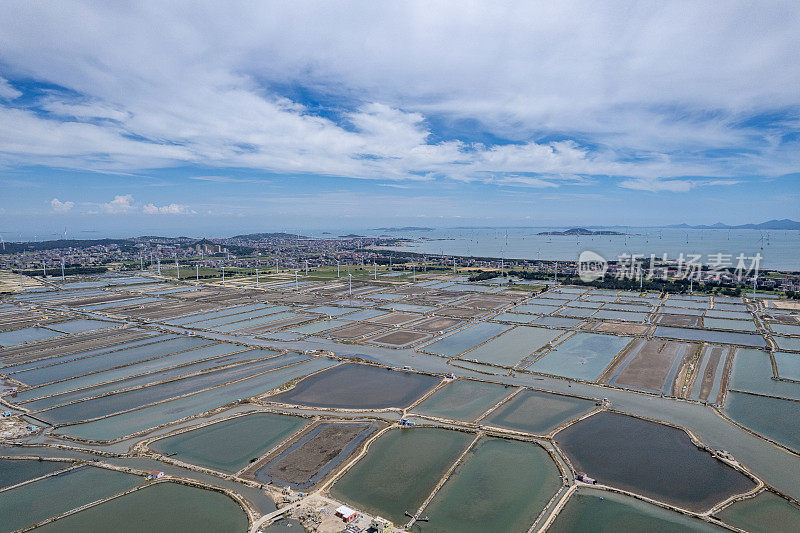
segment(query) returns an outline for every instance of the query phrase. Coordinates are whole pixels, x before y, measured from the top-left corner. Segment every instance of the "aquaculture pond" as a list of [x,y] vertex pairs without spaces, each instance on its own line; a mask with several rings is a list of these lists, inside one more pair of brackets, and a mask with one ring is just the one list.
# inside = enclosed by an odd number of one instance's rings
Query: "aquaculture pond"
[[61,335],[62,333],[39,327],[31,327],[29,328],[0,332],[0,346],[11,346],[25,342],[28,342],[45,339]]
[[112,344],[104,344],[103,346],[93,349],[73,352],[58,356],[23,362],[2,367],[3,373],[14,373],[77,359],[90,356],[138,346],[175,338],[175,335],[158,335],[154,336],[124,336],[122,342],[119,341],[120,337],[110,337],[108,341]]
[[755,487],[755,483],[748,477],[696,447],[685,432],[679,429],[625,415],[605,411],[596,414],[570,426],[554,435],[555,442],[568,455],[575,469],[585,472],[601,483],[630,491],[695,512],[702,512],[733,495],[746,492]]
[[46,475],[58,470],[68,467],[72,463],[57,461],[20,460],[10,459],[0,459],[0,489],[7,487]]
[[457,380],[438,390],[413,409],[414,413],[462,421],[472,421],[513,391],[514,389],[506,386],[469,380]]
[[792,325],[776,323],[771,323],[770,326],[773,331],[780,334],[787,335],[800,335],[800,325]]
[[705,328],[727,330],[737,331],[756,332],[757,328],[752,320],[740,320],[725,318],[710,318],[706,316],[703,323]]
[[347,325],[353,322],[349,320],[335,319],[327,319],[300,326],[294,327],[290,331],[306,335],[309,334],[317,334],[328,330]]
[[778,374],[781,378],[800,381],[800,354],[783,352],[774,352],[773,355],[777,366]]
[[479,422],[484,425],[500,427],[530,433],[545,435],[566,422],[582,416],[595,408],[595,401],[532,390],[523,390]]
[[40,412],[38,416],[49,423],[57,425],[83,420],[88,420],[139,407],[179,396],[196,392],[288,364],[304,360],[306,356],[295,354],[287,354],[286,356],[260,361],[260,360],[202,374],[185,377],[128,391],[83,401]]
[[168,356],[129,365],[47,384],[18,393],[17,401],[21,402],[74,390],[125,379],[144,374],[155,373],[163,370],[214,357],[219,357],[233,352],[240,351],[243,347],[230,344],[214,344]]
[[416,522],[412,530],[427,533],[481,533],[489,531],[527,531],[562,484],[559,470],[547,452],[538,444],[497,438],[482,438],[464,457],[447,481],[426,507],[421,514],[430,518],[428,522]]
[[477,345],[486,341],[491,338],[512,328],[512,326],[501,324],[482,322],[456,332],[440,340],[426,346],[422,350],[431,353],[454,357]]
[[503,322],[510,322],[523,324],[527,324],[532,322],[540,317],[535,315],[520,313],[508,312],[504,312],[492,318],[492,320]]
[[213,389],[175,400],[90,422],[60,427],[57,432],[63,435],[85,439],[107,441],[112,440],[213,409],[241,399],[259,395],[297,378],[333,365],[333,361],[321,358],[307,361],[300,364],[258,375],[224,387]]
[[55,324],[51,324],[46,327],[64,333],[77,333],[110,327],[118,325],[118,323],[105,321],[86,319],[77,319]]
[[45,478],[8,490],[0,492],[0,532],[7,532],[30,526],[57,515],[118,493],[126,491],[144,482],[144,478],[116,471],[87,466],[83,466],[54,476]]
[[621,349],[625,347],[631,339],[630,337],[597,334],[591,333],[578,333],[557,346],[556,348],[535,361],[528,369],[532,371],[591,381],[596,380]]
[[696,329],[666,326],[657,326],[654,336],[694,341],[700,341],[714,343],[723,343],[754,347],[763,347],[767,343],[761,335],[746,333],[727,332],[710,330]]
[[363,409],[378,409],[392,407],[405,408],[440,382],[439,378],[415,373],[402,372],[371,366],[348,363],[314,375],[298,383],[294,388],[270,399],[278,402],[319,407]]
[[775,533],[792,533],[800,531],[800,507],[771,492],[765,491],[754,497],[736,502],[715,513],[716,517],[728,524],[749,531],[769,531]]
[[573,493],[548,530],[548,533],[673,533],[696,532],[721,532],[725,530],[710,523],[623,495],[606,491],[582,487]]
[[[217,532],[221,533],[246,532],[248,528],[248,518],[243,509],[231,498],[219,492],[168,482],[161,482],[78,512],[36,529],[36,533],[57,532],[100,532],[131,533],[164,531],[174,533]],[[296,533],[303,533],[301,528]]]
[[476,348],[463,353],[460,357],[464,359],[472,360],[504,366],[513,366],[563,333],[564,331],[560,330],[523,326],[519,326],[498,336]]
[[331,495],[338,500],[350,503],[364,511],[382,516],[397,524],[403,524],[408,520],[404,512],[415,513],[454,462],[474,439],[474,435],[458,431],[421,427],[417,428],[389,430],[371,444],[366,455],[345,473],[330,489]]
[[57,380],[110,369],[122,365],[127,365],[164,356],[175,353],[215,343],[209,340],[189,337],[173,339],[159,343],[146,345],[107,353],[54,365],[21,372],[15,375],[15,379],[32,386],[46,383]]
[[544,303],[534,302],[517,306],[510,311],[514,313],[539,314],[547,314],[551,313],[561,306],[563,302],[560,301],[556,302],[546,304]]
[[149,446],[152,450],[185,462],[228,473],[234,473],[247,466],[250,462],[266,453],[309,422],[305,418],[269,413],[255,413],[234,418],[154,441]]
[[737,422],[764,436],[800,453],[800,426],[798,422],[800,418],[800,402],[736,392],[729,392],[726,398],[724,407],[727,415]]
[[353,453],[357,446],[381,427],[379,423],[359,422],[354,423],[322,423],[304,435],[275,458],[254,473],[254,477],[264,483],[275,482],[288,485],[295,489],[304,491],[320,481]]
[[782,337],[775,335],[773,339],[781,350],[796,351],[800,351],[800,337]]
[[769,354],[761,350],[745,349],[738,349],[735,356],[729,389],[733,390],[800,400],[800,384],[773,379],[773,372],[771,360]]
[[62,393],[25,403],[24,407],[31,410],[45,409],[57,405],[65,404],[70,402],[103,394],[122,389],[136,387],[147,384],[151,384],[174,377],[186,375],[235,363],[257,359],[276,354],[276,352],[254,349],[182,366],[167,369],[129,378]]

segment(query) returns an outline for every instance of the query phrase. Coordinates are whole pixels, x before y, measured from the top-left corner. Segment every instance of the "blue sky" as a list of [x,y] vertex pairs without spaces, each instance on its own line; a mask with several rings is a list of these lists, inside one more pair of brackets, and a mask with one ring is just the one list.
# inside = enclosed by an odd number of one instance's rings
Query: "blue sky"
[[504,4],[341,2],[225,4],[59,2],[47,4],[11,1],[0,4],[0,229],[6,240],[52,236],[174,234],[221,236],[236,232],[385,226],[632,225],[761,221],[772,218],[800,218],[800,11],[797,3],[694,2],[690,4],[565,2],[552,5],[525,2]]

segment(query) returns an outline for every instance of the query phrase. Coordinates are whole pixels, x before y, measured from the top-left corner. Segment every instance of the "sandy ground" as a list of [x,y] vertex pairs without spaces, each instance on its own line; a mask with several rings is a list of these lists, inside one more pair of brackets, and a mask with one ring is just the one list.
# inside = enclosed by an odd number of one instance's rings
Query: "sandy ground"
[[0,292],[18,292],[23,290],[46,286],[43,282],[33,277],[20,275],[7,271],[0,271]]

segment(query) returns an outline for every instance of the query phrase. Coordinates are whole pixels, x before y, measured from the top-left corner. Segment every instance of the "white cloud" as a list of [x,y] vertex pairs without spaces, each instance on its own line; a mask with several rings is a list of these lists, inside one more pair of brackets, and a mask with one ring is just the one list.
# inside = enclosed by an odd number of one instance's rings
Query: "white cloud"
[[63,202],[54,197],[50,202],[53,212],[58,213],[66,213],[70,211],[74,206],[74,202],[70,201],[65,201]]
[[23,94],[16,89],[4,78],[0,77],[0,99],[5,99],[12,100],[17,98]]
[[180,215],[197,214],[187,206],[174,203],[158,207],[151,203],[143,206],[143,212],[146,214],[163,214]]
[[[733,181],[795,172],[800,164],[800,150],[774,140],[800,127],[796,120],[781,127],[761,129],[741,124],[751,114],[799,106],[800,65],[798,5],[706,2],[631,7],[626,3],[597,4],[592,2],[479,4],[406,2],[398,4],[341,3],[321,9],[319,4],[285,5],[272,3],[240,9],[210,3],[197,10],[177,2],[162,6],[136,5],[121,13],[115,4],[76,2],[68,10],[27,2],[0,3],[0,16],[16,23],[0,30],[0,62],[30,78],[63,86],[67,92],[52,91],[38,103],[50,118],[35,110],[0,105],[0,148],[7,164],[38,164],[94,170],[130,170],[185,165],[248,168],[286,174],[308,173],[379,180],[453,180],[549,187],[590,175],[619,176],[623,187],[684,192],[697,185],[685,175]],[[270,89],[298,85],[336,101],[332,115],[321,114]],[[514,144],[497,145],[435,137],[439,127],[469,140],[475,132],[511,139]],[[196,180],[239,184],[247,179],[197,175]],[[0,78],[0,97],[16,98],[20,92]],[[728,156],[707,157],[710,150],[725,150]],[[533,141],[565,137],[583,141]]]
[[135,208],[133,204],[133,199],[132,195],[116,195],[112,201],[102,204],[101,208],[103,212],[110,214],[124,214],[132,212]]

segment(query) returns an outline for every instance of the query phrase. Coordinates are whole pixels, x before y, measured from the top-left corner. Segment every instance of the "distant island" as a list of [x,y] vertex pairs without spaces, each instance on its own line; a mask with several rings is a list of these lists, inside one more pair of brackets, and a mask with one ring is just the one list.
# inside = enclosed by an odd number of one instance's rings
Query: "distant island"
[[433,231],[435,228],[426,227],[422,227],[408,226],[406,227],[389,227],[373,228],[372,232],[373,231]]
[[588,236],[611,235],[626,235],[628,234],[614,231],[604,230],[594,231],[583,228],[572,228],[564,231],[551,231],[538,233],[537,235],[552,236]]
[[800,230],[800,222],[788,219],[771,220],[758,224],[730,225],[724,224],[719,222],[711,225],[694,225],[682,224],[665,226],[669,228],[686,229],[722,229],[726,230],[737,229],[775,230]]

